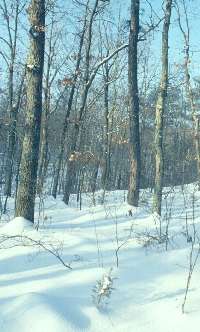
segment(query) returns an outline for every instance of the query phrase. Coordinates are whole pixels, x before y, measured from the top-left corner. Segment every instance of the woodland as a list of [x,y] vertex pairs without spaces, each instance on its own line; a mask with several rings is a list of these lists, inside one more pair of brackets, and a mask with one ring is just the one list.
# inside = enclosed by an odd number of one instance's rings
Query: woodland
[[[200,5],[197,0],[118,0],[0,0],[0,255],[0,266],[3,297],[1,303],[0,325],[2,332],[39,332],[44,330],[46,318],[49,331],[104,331],[173,332],[196,331],[199,323],[199,274],[198,259],[200,252],[200,106],[199,43],[198,34]],[[174,327],[168,316],[179,320]],[[160,318],[156,318],[156,310],[160,311]],[[190,309],[185,310],[190,298]],[[27,262],[28,256],[35,258]],[[119,307],[120,298],[124,306]],[[39,315],[35,322],[33,315]]]

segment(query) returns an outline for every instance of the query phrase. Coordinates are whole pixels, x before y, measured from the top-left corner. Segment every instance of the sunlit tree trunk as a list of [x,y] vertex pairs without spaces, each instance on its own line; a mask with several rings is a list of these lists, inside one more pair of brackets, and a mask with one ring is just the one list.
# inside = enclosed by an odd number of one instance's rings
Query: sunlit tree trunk
[[195,112],[193,115],[194,128],[194,132],[195,150],[196,154],[197,170],[198,188],[199,192],[200,190],[200,116]]
[[162,39],[162,70],[160,83],[156,105],[156,111],[155,134],[155,160],[156,164],[155,177],[154,193],[153,202],[153,210],[159,215],[161,215],[162,194],[163,180],[163,122],[166,103],[168,82],[168,39],[170,23],[171,16],[172,0],[165,0],[165,14],[163,26]]
[[48,165],[48,150],[49,152],[48,143],[48,124],[50,108],[50,95],[51,91],[50,82],[50,74],[51,64],[52,54],[51,54],[54,50],[53,51],[51,46],[52,40],[52,34],[53,28],[51,28],[50,44],[47,62],[47,69],[45,85],[44,90],[44,100],[43,113],[41,127],[40,151],[40,155],[38,169],[37,193],[40,195],[42,194],[45,176]]
[[129,53],[128,70],[129,92],[129,147],[130,169],[130,173],[128,195],[128,203],[133,206],[138,206],[139,198],[140,181],[141,167],[140,144],[139,123],[139,107],[138,84],[138,64],[137,66],[138,58],[138,45],[139,23],[139,14],[140,0],[131,0],[131,22],[129,40]]
[[[103,143],[103,164],[101,182],[102,187],[103,191],[102,200],[101,199],[102,204],[104,203],[105,195],[106,190],[108,185],[109,171],[110,165],[109,167],[110,161],[110,156],[109,135],[109,71],[110,69],[107,62],[104,67],[105,71],[104,76],[104,122]],[[106,54],[109,55],[109,53]]]

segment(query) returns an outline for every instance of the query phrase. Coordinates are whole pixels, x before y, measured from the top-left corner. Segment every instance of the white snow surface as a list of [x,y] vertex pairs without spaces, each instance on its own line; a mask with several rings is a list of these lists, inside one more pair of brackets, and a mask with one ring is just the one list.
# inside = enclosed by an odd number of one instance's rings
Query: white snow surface
[[29,230],[33,230],[33,223],[29,221],[22,217],[17,217],[15,218],[14,218],[9,222],[3,226],[0,230],[1,234],[8,235],[13,235],[11,236],[23,234],[25,232]]
[[[0,332],[71,332],[77,331],[100,332],[106,331],[113,332],[198,332],[200,328],[200,269],[198,260],[193,274],[189,290],[184,315],[181,310],[187,281],[191,243],[186,240],[186,214],[189,235],[193,236],[194,225],[198,236],[200,229],[200,196],[195,185],[184,185],[184,191],[179,187],[174,189],[166,188],[163,201],[162,234],[166,232],[167,225],[169,242],[166,251],[166,241],[158,244],[159,219],[151,213],[151,193],[147,190],[142,193],[140,207],[132,209],[133,215],[129,216],[128,211],[130,207],[124,202],[125,192],[119,191],[107,193],[105,205],[98,204],[100,193],[96,195],[96,206],[92,206],[92,196],[84,193],[81,212],[76,204],[76,196],[72,197],[68,207],[59,199],[55,200],[47,196],[44,200],[44,210],[36,213],[36,220],[41,219],[38,232],[33,224],[22,218],[16,218],[7,222],[8,217],[13,215],[14,202],[10,199],[8,215],[2,216],[0,231]],[[94,290],[97,282],[107,275],[112,267],[112,293],[107,301],[96,304]],[[54,256],[59,254],[65,264],[69,264],[72,269],[67,268]],[[118,268],[116,253],[118,246]],[[38,212],[39,202],[38,198],[36,208]],[[195,244],[194,253],[199,248]]]

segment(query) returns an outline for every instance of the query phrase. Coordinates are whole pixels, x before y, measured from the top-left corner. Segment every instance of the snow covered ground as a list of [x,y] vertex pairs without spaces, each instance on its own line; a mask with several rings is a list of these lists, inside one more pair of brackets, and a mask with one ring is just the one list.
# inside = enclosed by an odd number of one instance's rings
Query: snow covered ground
[[[9,202],[9,213],[2,217],[0,233],[0,332],[64,332],[79,331],[104,332],[178,332],[199,331],[200,321],[200,269],[198,260],[193,274],[189,290],[184,315],[181,309],[184,298],[189,268],[189,260],[192,244],[190,240],[194,238],[194,229],[196,240],[193,256],[194,260],[198,249],[198,234],[200,234],[200,196],[194,185],[187,185],[182,192],[181,187],[173,189],[166,188],[163,203],[162,240],[159,244],[159,219],[151,213],[151,193],[143,191],[140,207],[132,210],[132,217],[127,211],[131,208],[123,201],[126,194],[122,191],[107,193],[105,205],[98,204],[100,193],[96,195],[96,206],[92,206],[92,198],[90,194],[83,194],[82,211],[78,207],[74,196],[67,208],[61,200],[45,197],[44,206],[40,212],[40,223],[38,232],[24,219],[18,218],[8,222],[13,212],[13,200]],[[106,292],[111,286],[109,298],[105,299]],[[110,272],[111,279],[104,277]],[[103,286],[100,284],[104,275]],[[71,268],[63,265],[62,261]],[[109,285],[109,280],[114,283]],[[39,207],[39,199],[36,206]],[[39,217],[37,212],[36,221]]]

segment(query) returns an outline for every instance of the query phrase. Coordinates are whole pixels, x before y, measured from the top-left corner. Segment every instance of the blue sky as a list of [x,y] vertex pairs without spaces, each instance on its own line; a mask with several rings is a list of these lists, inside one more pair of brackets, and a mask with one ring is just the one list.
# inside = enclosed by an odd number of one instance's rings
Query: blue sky
[[[200,72],[200,34],[199,30],[200,22],[199,16],[200,10],[200,0],[186,0],[188,7],[188,12],[189,22],[191,29],[191,71],[194,76],[198,76]],[[173,10],[172,20],[171,24],[170,35],[170,47],[169,51],[171,64],[176,63],[180,63],[183,59],[183,49],[184,45],[182,36],[177,25],[175,10]],[[130,15],[129,14],[130,0],[110,0],[110,7],[113,11],[113,15],[117,21],[119,12],[124,19],[129,19]],[[155,59],[159,65],[160,59],[161,33],[157,31],[154,35],[155,37],[152,46]],[[149,0],[152,6],[157,13],[161,16],[162,14],[162,8],[161,10],[162,0]],[[141,0],[141,7],[146,9],[146,21],[148,18],[148,13],[149,7],[146,0]],[[67,9],[72,2],[72,0],[58,0],[63,3],[63,7]],[[65,24],[70,30],[70,21],[68,18],[66,22],[64,17]],[[0,57],[0,63],[2,68],[2,60]],[[4,46],[0,43],[0,49]],[[1,28],[0,34],[4,33]],[[0,26],[2,21],[2,18],[0,18]],[[160,25],[160,30],[162,27]]]
[[[191,72],[196,76],[200,75],[200,60],[199,62],[200,54],[200,19],[199,15],[200,11],[200,0],[185,0],[187,4],[188,12],[188,16],[190,28],[190,37],[191,63]],[[180,32],[177,22],[177,15],[175,9],[172,10],[172,16],[169,39],[170,48],[169,49],[170,60],[171,64],[176,63],[180,63],[183,59],[183,50],[184,44],[182,35]],[[117,13],[120,7],[121,12],[124,17],[129,17],[130,0],[111,0],[111,4]],[[161,33],[158,32],[154,34],[155,38],[153,44],[153,50],[159,62],[160,53],[161,39]],[[162,0],[149,0],[153,8],[158,14],[158,15],[162,16]],[[146,15],[148,18],[148,9],[149,7],[146,0],[141,0],[141,7],[146,9]],[[162,24],[159,29],[162,30]],[[177,1],[181,4],[181,0]],[[184,23],[184,17],[182,17],[183,21]]]

